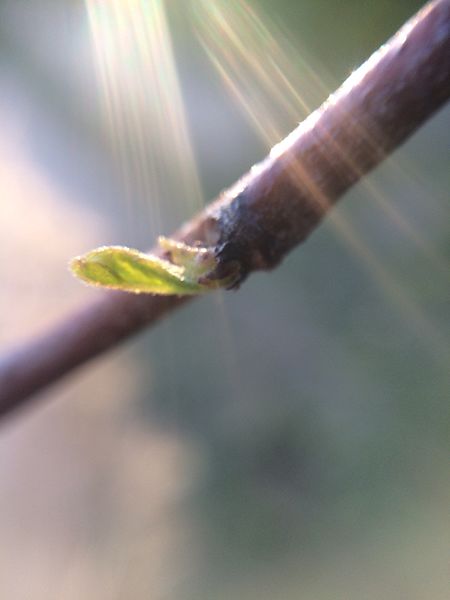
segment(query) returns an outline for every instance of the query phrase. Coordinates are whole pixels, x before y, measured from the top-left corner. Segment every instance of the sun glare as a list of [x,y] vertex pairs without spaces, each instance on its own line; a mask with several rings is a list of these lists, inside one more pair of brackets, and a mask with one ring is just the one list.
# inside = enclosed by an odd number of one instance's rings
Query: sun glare
[[[264,21],[247,2],[236,0],[200,0],[194,3],[195,27],[198,38],[229,91],[245,111],[258,132],[269,147],[281,139],[286,132],[286,122],[290,123],[290,129],[311,110],[310,100],[300,94],[299,89],[320,89],[322,97],[326,95],[325,89],[312,70],[297,53],[294,61],[289,55],[289,45],[281,31],[271,31]],[[280,40],[284,41],[284,49],[280,45]]]
[[137,223],[148,232],[148,244],[164,228],[166,217],[171,216],[179,220],[185,219],[202,206],[201,192],[189,136],[185,113],[175,65],[171,39],[164,2],[159,0],[86,0],[86,5],[101,99],[108,131],[122,175],[129,209]]
[[[149,241],[164,229],[164,216],[169,212],[181,222],[201,207],[202,199],[176,69],[164,0],[86,0],[86,4],[105,118],[121,169],[131,212],[139,215],[138,221],[148,232]],[[316,101],[325,99],[330,88],[330,78],[308,58],[306,53],[288,41],[288,36],[262,13],[257,13],[251,4],[243,0],[197,0],[188,4],[193,17],[195,34],[228,90],[241,107],[271,152],[272,158],[286,149],[301,129],[314,121],[314,114],[284,141],[284,136],[310,113]],[[351,221],[335,210],[330,220],[339,236],[357,255],[402,315],[433,338],[439,337],[423,312],[403,290],[401,285],[356,231]],[[391,221],[430,259],[430,265],[442,274],[443,265],[438,254],[430,247],[404,215],[370,182],[363,179],[362,184],[366,192]],[[327,209],[328,200],[300,164],[293,176],[302,187],[306,187],[322,209]],[[330,140],[337,154],[352,168],[357,169],[336,142]],[[370,136],[355,122],[353,129],[357,135]],[[376,149],[377,140],[369,139]]]
[[[287,36],[262,13],[258,14],[246,0],[199,0],[194,3],[196,32],[203,47],[226,87],[241,107],[265,143],[271,148],[272,158],[284,152],[298,136],[302,127],[312,127],[317,114],[313,114],[286,138],[286,123],[292,122],[291,128],[311,111],[311,98],[325,97],[330,88],[330,78],[323,76],[324,70],[313,64],[305,53],[287,41]],[[407,322],[442,350],[445,341],[421,309],[408,295],[396,278],[369,247],[350,221],[338,211],[333,211],[330,220],[339,238],[355,252],[383,292]],[[407,236],[430,261],[430,265],[441,275],[449,270],[444,267],[442,258],[422,237],[410,222],[377,188],[373,183],[363,178],[361,184],[370,197],[403,234]],[[321,209],[327,209],[328,200],[308,174],[299,164],[292,176],[301,187],[308,189]],[[363,137],[377,149],[377,142],[357,123],[353,124],[354,133]],[[344,150],[334,143],[334,151],[358,174],[358,169],[345,154]],[[390,159],[390,167],[400,172],[400,168]]]

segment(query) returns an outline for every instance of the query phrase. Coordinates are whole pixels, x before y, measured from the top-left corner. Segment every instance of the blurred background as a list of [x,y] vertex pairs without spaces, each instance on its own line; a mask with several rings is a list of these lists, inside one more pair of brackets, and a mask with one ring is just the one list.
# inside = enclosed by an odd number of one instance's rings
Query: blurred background
[[[448,469],[449,435],[449,165],[448,160],[450,113],[447,107],[344,199],[321,227],[274,272],[254,274],[238,292],[201,298],[113,352],[90,363],[41,395],[40,402],[0,426],[0,597],[13,600],[90,599],[309,599],[313,600],[442,599],[447,598],[450,481]],[[99,245],[117,243],[147,249],[159,233],[167,234],[251,167],[422,6],[416,1],[234,0],[1,0],[0,5],[0,339],[3,352],[38,334],[102,292],[82,286],[67,272],[68,259]]]

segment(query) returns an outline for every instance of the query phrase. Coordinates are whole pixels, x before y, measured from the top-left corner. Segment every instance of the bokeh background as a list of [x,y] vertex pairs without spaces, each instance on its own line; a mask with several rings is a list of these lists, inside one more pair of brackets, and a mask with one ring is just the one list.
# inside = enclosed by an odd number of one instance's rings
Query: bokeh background
[[[449,149],[450,111],[444,108],[395,154],[347,195],[326,222],[274,272],[254,274],[237,293],[215,294],[192,303],[156,327],[88,365],[40,395],[39,402],[0,426],[0,596],[11,600],[92,599],[249,599],[373,600],[380,598],[442,600],[447,597],[450,481],[448,469],[449,437]],[[0,337],[2,353],[38,334],[101,293],[78,284],[66,270],[70,257],[107,242],[149,248],[159,232],[167,234],[264,156],[272,144],[281,139],[422,5],[416,1],[236,0],[224,1],[182,0],[0,0]]]

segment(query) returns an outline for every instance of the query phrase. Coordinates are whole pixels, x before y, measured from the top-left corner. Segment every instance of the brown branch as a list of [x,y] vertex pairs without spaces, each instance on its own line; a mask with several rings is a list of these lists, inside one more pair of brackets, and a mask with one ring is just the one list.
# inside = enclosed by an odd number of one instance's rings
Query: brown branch
[[[242,281],[252,270],[273,268],[295,246],[306,238],[345,191],[392,152],[450,97],[450,0],[438,0],[427,5],[343,84],[338,91],[271,152],[270,156],[200,214],[173,235],[190,243],[197,241],[216,246],[220,263],[225,269],[231,260],[240,266]],[[5,415],[27,402],[33,394],[54,382],[80,365],[157,320],[187,300],[175,297],[139,296],[110,292],[103,295],[81,312],[70,316],[52,331],[11,353],[0,362],[0,415]]]

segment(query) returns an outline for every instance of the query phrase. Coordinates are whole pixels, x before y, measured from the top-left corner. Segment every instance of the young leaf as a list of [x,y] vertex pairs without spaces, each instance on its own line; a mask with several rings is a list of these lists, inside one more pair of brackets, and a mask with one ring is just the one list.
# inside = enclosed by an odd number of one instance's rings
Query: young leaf
[[147,293],[165,295],[198,295],[214,289],[229,287],[237,280],[237,268],[235,264],[227,275],[219,280],[214,277],[214,272],[217,267],[217,261],[213,249],[191,246],[165,238],[159,238],[159,244],[173,262],[161,259],[153,255],[142,253],[136,250],[120,246],[100,247],[72,260],[70,266],[73,274],[88,284],[136,293]]
[[112,246],[110,247],[101,247],[71,261],[71,269],[76,276],[89,284],[136,293],[147,293],[167,295],[177,294],[181,295],[202,293],[202,286],[185,278],[183,268],[153,256],[126,247]]

